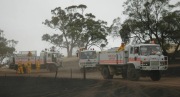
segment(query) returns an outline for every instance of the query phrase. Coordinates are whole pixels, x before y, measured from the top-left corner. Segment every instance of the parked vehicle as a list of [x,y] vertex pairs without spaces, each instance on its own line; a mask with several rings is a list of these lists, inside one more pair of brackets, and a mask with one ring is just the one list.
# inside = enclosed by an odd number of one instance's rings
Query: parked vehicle
[[79,54],[79,65],[80,69],[86,68],[87,69],[96,69],[97,61],[97,55],[95,50],[91,49],[92,50],[80,49]]
[[167,70],[168,66],[168,57],[164,56],[161,51],[162,51],[159,45],[157,44],[149,44],[139,43],[137,42],[137,38],[134,38],[129,44],[125,45],[123,50],[119,51],[113,51],[99,52],[98,57],[98,63],[97,65],[100,69],[102,75],[104,79],[112,79],[114,75],[122,75],[123,78],[126,78],[130,80],[139,80],[140,77],[144,77],[149,76],[153,81],[157,81],[161,79],[161,71]]
[[61,54],[59,52],[51,51],[42,51],[40,54],[40,56],[37,56],[37,51],[20,51],[19,53],[14,55],[13,60],[13,61],[10,66],[10,68],[12,68],[16,70],[17,70],[17,66],[19,61],[23,62],[21,63],[24,64],[29,60],[32,64],[32,68],[35,68],[36,62],[38,59],[40,62],[40,66],[41,68],[45,68],[50,71],[52,72],[57,70],[59,66],[60,68],[62,65],[62,61]]

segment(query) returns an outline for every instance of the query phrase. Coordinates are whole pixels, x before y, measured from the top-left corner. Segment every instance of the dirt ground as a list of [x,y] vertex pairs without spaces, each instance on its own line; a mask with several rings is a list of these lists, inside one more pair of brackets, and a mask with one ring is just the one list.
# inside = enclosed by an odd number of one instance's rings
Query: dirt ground
[[50,72],[46,70],[42,70],[38,73],[37,74],[35,70],[30,74],[15,74],[17,73],[13,70],[5,69],[0,69],[0,97],[180,97],[180,70],[178,66],[170,66],[170,67],[167,72],[163,72],[163,76],[161,80],[159,81],[152,81],[149,77],[145,78],[140,78],[140,80],[138,81],[129,81],[124,79],[123,80],[121,76],[115,76],[114,79],[110,80],[104,80],[98,70],[91,70],[86,72],[86,79],[84,79],[84,75],[83,74],[79,69],[76,58],[72,58],[72,59],[64,61],[63,67],[58,70],[56,78],[56,73],[50,73]]

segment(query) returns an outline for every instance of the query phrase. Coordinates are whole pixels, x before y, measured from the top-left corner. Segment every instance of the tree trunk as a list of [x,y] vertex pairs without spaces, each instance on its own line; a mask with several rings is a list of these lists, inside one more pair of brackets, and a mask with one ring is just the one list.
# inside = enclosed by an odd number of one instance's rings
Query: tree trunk
[[70,50],[67,57],[72,57],[72,52]]
[[67,48],[67,57],[72,57],[73,46],[72,48],[72,46],[69,48]]
[[67,57],[72,57],[72,51],[68,49],[67,50]]

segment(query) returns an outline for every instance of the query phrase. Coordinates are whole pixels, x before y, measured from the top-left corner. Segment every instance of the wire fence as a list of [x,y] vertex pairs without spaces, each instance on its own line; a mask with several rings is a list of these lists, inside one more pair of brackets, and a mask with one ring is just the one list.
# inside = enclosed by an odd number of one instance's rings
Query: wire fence
[[85,69],[75,68],[62,68],[64,67],[60,68],[55,72],[51,72],[45,69],[41,69],[38,73],[37,71],[33,69],[31,73],[20,74],[15,71],[16,70],[8,69],[0,69],[0,76],[6,76],[4,77],[11,76],[18,76],[16,77],[20,76],[33,77],[54,77],[55,79],[58,78],[72,78],[87,79],[102,79],[102,76],[99,70],[95,69],[89,69],[83,68]]

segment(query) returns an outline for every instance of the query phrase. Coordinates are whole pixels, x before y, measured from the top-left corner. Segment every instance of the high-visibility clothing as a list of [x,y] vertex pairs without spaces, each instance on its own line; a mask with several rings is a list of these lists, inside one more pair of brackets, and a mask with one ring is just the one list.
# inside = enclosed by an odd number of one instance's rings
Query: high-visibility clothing
[[22,73],[23,74],[24,73],[23,68],[22,62],[20,62],[22,61],[18,62],[18,73]]
[[122,42],[120,47],[119,47],[117,51],[121,51],[125,49],[125,44],[123,43]]
[[36,62],[36,71],[39,72],[40,68],[40,61],[38,59]]
[[28,73],[28,67],[27,63],[24,63],[25,73]]
[[28,61],[27,64],[27,70],[28,68],[27,72],[30,73],[31,73],[31,65],[32,65],[31,61]]

